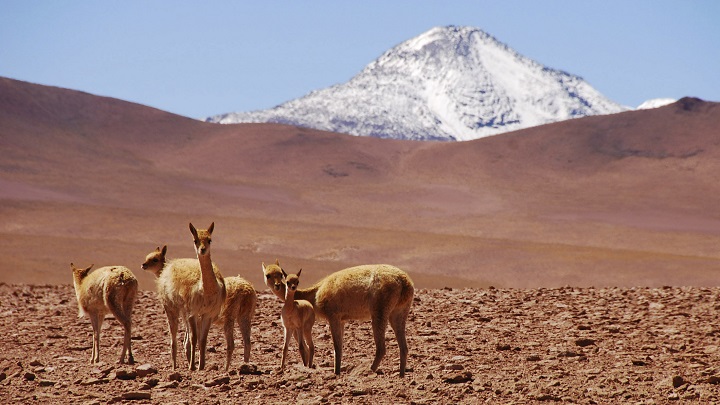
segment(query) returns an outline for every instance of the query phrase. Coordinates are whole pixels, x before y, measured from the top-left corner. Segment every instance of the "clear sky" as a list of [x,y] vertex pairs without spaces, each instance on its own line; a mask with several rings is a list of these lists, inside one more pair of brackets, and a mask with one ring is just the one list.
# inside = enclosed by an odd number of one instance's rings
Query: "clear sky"
[[388,49],[435,26],[462,25],[481,28],[520,53],[550,67],[581,76],[604,95],[619,103],[634,107],[651,98],[694,96],[720,102],[720,1],[712,0],[444,0],[440,1],[348,0],[287,1],[275,0],[241,1],[130,0],[110,1],[0,0],[0,76],[73,89],[135,102],[196,118],[228,112],[264,109],[304,95],[313,90],[345,82]]

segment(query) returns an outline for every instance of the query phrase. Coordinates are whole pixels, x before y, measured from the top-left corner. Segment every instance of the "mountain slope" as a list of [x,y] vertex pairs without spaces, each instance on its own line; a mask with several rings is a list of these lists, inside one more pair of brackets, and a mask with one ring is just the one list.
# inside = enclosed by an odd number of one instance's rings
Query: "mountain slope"
[[469,140],[537,125],[590,115],[617,113],[625,108],[607,99],[579,77],[543,66],[519,54],[483,31],[474,28],[449,26],[435,28],[388,51],[347,83],[316,91],[268,110],[245,113],[234,113],[211,117],[208,121],[221,123],[260,122],[282,123],[356,135],[417,140]]
[[[716,285],[719,268],[720,216],[717,210],[720,185],[716,180],[720,167],[720,104],[687,98],[660,108],[580,118],[466,142],[416,142],[359,137],[276,124],[215,125],[180,117],[139,105],[73,91],[0,78],[0,257],[0,282],[69,283],[68,263],[122,264],[136,270],[148,251],[167,243],[174,258],[194,255],[187,223],[216,223],[214,257],[225,275],[239,274],[262,287],[261,263],[278,259],[288,268],[308,268],[308,285],[330,272],[361,263],[391,263],[408,271],[418,287],[609,285]],[[137,270],[142,289],[153,289],[153,276]]]

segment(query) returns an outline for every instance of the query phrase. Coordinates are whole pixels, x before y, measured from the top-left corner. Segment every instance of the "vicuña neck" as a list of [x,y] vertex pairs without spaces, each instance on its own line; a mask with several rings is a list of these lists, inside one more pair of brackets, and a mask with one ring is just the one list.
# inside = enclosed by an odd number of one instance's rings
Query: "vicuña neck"
[[200,265],[203,288],[207,293],[213,293],[218,290],[218,286],[217,282],[213,268],[211,258],[209,254],[205,255],[198,255],[198,259]]
[[295,299],[295,295],[296,291],[286,289],[287,293],[286,291],[284,306],[287,308],[292,308],[294,307],[293,303]]

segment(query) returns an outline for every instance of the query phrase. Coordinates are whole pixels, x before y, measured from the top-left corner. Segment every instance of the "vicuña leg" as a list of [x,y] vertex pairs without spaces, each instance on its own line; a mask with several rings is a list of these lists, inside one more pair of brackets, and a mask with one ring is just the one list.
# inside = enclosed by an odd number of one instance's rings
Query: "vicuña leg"
[[235,347],[234,340],[234,320],[228,316],[225,321],[224,326],[224,333],[227,344],[226,359],[226,371],[229,370],[231,362],[233,352]]
[[404,378],[408,353],[408,348],[406,340],[406,322],[408,314],[407,311],[399,311],[392,314],[391,313],[390,324],[395,334],[398,343],[400,354],[400,376]]
[[335,374],[339,375],[341,370],[342,349],[343,343],[344,324],[342,321],[335,319],[329,321],[329,325],[333,341],[334,351],[334,370]]
[[243,340],[244,348],[244,362],[247,363],[249,362],[251,349],[251,322],[249,317],[244,317],[238,320]]
[[385,334],[387,328],[388,320],[387,314],[382,311],[376,311],[372,317],[371,322],[376,349],[375,357],[371,367],[371,371],[376,371],[386,353]]

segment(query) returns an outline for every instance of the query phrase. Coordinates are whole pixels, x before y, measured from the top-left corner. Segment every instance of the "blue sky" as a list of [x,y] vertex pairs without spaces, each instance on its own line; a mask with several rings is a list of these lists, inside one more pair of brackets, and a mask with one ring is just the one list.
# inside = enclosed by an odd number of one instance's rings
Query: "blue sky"
[[135,102],[196,118],[228,112],[266,109],[314,90],[345,82],[388,49],[435,26],[464,25],[481,28],[520,53],[543,64],[581,76],[609,99],[633,107],[650,98],[693,96],[720,102],[720,0],[612,0],[394,1],[388,0],[336,1],[99,1],[1,0],[0,5],[0,76],[73,89]]

